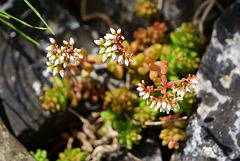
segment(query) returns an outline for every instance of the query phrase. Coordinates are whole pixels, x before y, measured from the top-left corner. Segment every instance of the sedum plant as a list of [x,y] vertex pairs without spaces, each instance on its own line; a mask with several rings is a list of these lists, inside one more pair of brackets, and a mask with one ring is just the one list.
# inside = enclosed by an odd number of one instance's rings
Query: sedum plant
[[38,161],[49,161],[49,159],[47,157],[47,151],[46,150],[38,149],[37,148],[36,152],[30,151],[30,153],[34,158],[35,159]]
[[42,103],[42,104],[41,108],[44,110],[49,110],[52,112],[60,111],[64,111],[66,109],[68,101],[68,97],[69,98],[71,93],[70,90],[70,84],[68,78],[63,79],[63,80],[56,76],[54,76],[53,79],[53,87],[51,88],[47,87],[43,88],[43,90],[45,93],[44,95],[39,98]]
[[157,16],[157,10],[154,4],[155,3],[153,3],[149,0],[143,0],[141,1],[135,5],[136,12],[139,17],[142,17],[149,20],[149,19],[153,18]]
[[85,160],[88,155],[88,153],[87,152],[83,152],[80,148],[76,148],[72,149],[65,149],[64,152],[59,153],[59,159],[58,157],[57,161],[85,161]]

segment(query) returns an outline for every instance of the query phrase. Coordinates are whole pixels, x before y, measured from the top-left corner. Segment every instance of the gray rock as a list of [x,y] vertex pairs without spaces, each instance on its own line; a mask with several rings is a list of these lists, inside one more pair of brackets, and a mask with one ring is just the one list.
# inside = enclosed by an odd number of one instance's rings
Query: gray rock
[[196,114],[191,117],[187,130],[188,139],[185,146],[182,150],[175,153],[175,161],[184,160],[198,161],[217,160],[225,161],[232,160],[240,160],[240,104],[239,100],[240,96],[240,50],[240,1],[238,0],[228,9],[227,9],[215,23],[210,44],[206,52],[201,61],[200,67],[197,75],[199,82],[196,92],[200,102]]
[[0,149],[0,161],[35,161],[35,160],[28,152],[22,144],[9,132],[1,118],[0,119],[0,139],[1,137],[0,144],[1,144]]

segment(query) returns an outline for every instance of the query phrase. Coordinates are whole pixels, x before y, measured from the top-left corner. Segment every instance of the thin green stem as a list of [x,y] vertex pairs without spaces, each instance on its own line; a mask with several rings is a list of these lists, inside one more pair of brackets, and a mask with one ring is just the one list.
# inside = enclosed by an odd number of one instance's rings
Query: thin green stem
[[54,36],[55,34],[49,26],[41,16],[39,12],[26,0],[23,1],[35,12],[35,13],[45,25],[51,32]]
[[28,26],[28,27],[42,30],[46,30],[50,28],[42,27],[33,26],[15,17],[9,14],[4,11],[0,10],[0,12],[3,14],[0,14],[0,16],[1,16],[8,19],[11,18],[21,23],[26,26]]
[[[0,13],[0,16],[6,18],[6,19],[10,19],[10,17],[6,15]],[[1,9],[0,12],[2,11]]]
[[10,23],[6,21],[1,18],[0,17],[0,21],[4,23],[14,30],[20,34],[28,40],[35,44],[35,45],[39,46],[39,43],[24,33],[20,30]]

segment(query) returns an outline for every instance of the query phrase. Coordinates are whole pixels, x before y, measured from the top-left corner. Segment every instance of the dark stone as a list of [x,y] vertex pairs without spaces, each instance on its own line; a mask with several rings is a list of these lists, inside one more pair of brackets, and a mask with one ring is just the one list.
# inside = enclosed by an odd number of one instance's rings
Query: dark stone
[[0,160],[3,161],[35,161],[35,160],[28,152],[22,144],[9,132],[1,118],[0,119],[0,137],[1,139],[0,144],[1,142],[0,151]]
[[221,16],[215,23],[210,44],[202,59],[197,76],[199,79],[196,92],[200,102],[197,109],[197,113],[190,118],[187,130],[188,139],[185,146],[182,150],[175,153],[175,159],[173,160],[180,161],[190,160],[192,161],[219,160],[223,161],[234,160],[240,160],[240,146],[239,142],[240,138],[240,104],[239,100],[240,96],[240,52],[239,54],[240,46],[240,17],[239,19],[240,10],[238,10],[240,3],[240,1],[238,0],[228,9]]

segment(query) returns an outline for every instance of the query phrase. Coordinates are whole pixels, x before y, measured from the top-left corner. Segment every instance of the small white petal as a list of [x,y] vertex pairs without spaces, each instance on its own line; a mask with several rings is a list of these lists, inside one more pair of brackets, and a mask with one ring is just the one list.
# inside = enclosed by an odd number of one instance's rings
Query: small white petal
[[110,28],[110,31],[112,34],[116,34],[116,30],[112,28]]
[[57,58],[55,57],[57,56],[53,55],[48,59],[51,60],[55,60]]
[[57,53],[61,54],[62,51],[59,49],[58,48]]
[[113,45],[111,49],[111,51],[116,51],[117,50],[117,46],[115,45]]
[[168,104],[167,106],[167,110],[170,111],[171,109],[171,105]]
[[102,61],[105,62],[106,62],[107,58],[108,57],[104,54],[102,58]]
[[64,58],[67,54],[66,53],[62,53],[62,55]]
[[68,45],[68,42],[65,40],[63,40],[64,45]]
[[112,56],[112,52],[108,52],[110,53],[107,53],[107,56],[108,58]]
[[70,56],[70,60],[73,61],[74,61],[74,57],[72,56]]
[[107,41],[102,45],[106,47],[111,45],[113,43],[111,41]]
[[153,101],[150,106],[149,108],[153,108],[155,106],[156,102],[157,101]]
[[74,40],[71,36],[70,41],[70,45],[74,46],[72,45],[74,45]]
[[78,55],[79,59],[83,59],[84,58],[83,55],[80,54]]
[[123,59],[123,56],[121,54],[118,59],[118,62],[121,63],[122,63]]
[[156,107],[158,110],[161,106],[161,102],[159,100],[156,106]]
[[146,94],[147,93],[143,91],[139,93],[139,96],[142,96]]
[[142,84],[146,83],[144,82],[146,81],[142,80]]
[[63,62],[63,67],[66,68],[69,64],[65,62],[64,64]]
[[109,39],[113,39],[113,35],[111,34],[106,34],[106,35]]
[[54,47],[51,45],[47,47],[46,50],[50,51],[50,49],[51,51]]
[[164,100],[162,103],[162,108],[165,109],[167,104],[166,103]]
[[61,77],[63,78],[65,74],[64,70],[62,70],[59,72]]
[[141,92],[145,89],[141,87],[138,87],[137,90]]
[[160,111],[161,112],[163,112],[163,108],[161,106]]
[[101,45],[102,42],[99,40],[94,40],[94,43],[97,45]]
[[149,93],[146,93],[143,97],[143,99],[145,99],[149,98],[150,94],[149,96]]
[[112,59],[115,60],[116,60],[117,56],[118,55],[114,52],[112,55]]
[[48,66],[51,65],[51,64],[48,60],[46,63]]
[[125,61],[125,65],[128,66],[129,64],[129,60],[127,58]]
[[65,48],[62,46],[61,45],[61,49],[63,52]]
[[109,47],[105,50],[105,53],[107,53],[111,52],[111,46]]
[[119,35],[121,33],[121,29],[118,29],[117,32]]
[[61,63],[64,59],[64,58],[62,55],[59,59]]
[[51,56],[52,54],[52,52],[48,52],[46,56],[47,58]]
[[55,76],[58,72],[58,68],[54,68],[53,72],[53,76]]
[[49,39],[52,44],[55,44],[56,43],[55,39],[54,39],[50,37]]
[[54,62],[54,66],[58,65],[59,63],[59,59],[56,59],[55,64]]

